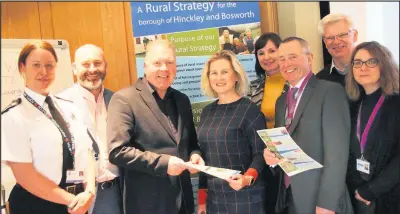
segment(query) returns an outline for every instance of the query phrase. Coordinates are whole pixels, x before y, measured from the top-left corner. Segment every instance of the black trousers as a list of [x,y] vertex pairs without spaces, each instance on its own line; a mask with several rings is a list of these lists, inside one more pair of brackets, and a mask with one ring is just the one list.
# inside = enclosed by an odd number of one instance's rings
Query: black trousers
[[23,188],[18,184],[16,184],[10,193],[9,199],[9,203],[10,213],[15,214],[68,214],[67,206],[60,204],[54,203],[40,198],[32,194]]
[[275,209],[276,204],[277,200],[279,184],[279,175],[274,175],[271,171],[267,165],[263,171],[263,177],[266,185],[265,192],[265,210],[267,214],[276,214]]

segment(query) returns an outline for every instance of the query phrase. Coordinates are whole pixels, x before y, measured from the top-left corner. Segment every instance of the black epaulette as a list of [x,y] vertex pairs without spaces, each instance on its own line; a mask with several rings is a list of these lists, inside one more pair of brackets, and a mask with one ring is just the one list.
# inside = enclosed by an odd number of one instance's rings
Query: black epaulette
[[59,96],[55,95],[56,98],[58,99],[72,103],[73,103],[73,101]]
[[21,98],[18,98],[14,100],[10,103],[11,104],[7,106],[1,113],[2,114],[3,114],[12,108],[13,108],[18,105],[21,104],[22,100]]

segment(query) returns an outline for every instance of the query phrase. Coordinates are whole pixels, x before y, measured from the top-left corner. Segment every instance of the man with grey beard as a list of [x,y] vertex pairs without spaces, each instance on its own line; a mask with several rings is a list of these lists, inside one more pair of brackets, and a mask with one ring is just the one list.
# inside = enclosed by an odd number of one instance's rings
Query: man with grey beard
[[88,133],[92,138],[94,150],[96,152],[97,168],[97,174],[96,178],[97,184],[97,193],[94,201],[88,213],[95,214],[122,214],[121,186],[119,168],[108,161],[108,149],[106,137],[106,122],[108,105],[114,92],[108,89],[104,88],[104,80],[106,76],[107,64],[105,59],[103,49],[89,43],[78,48],[75,53],[75,57],[73,65],[73,71],[78,83],[58,94],[60,97],[73,102],[80,110],[84,121],[88,129]]

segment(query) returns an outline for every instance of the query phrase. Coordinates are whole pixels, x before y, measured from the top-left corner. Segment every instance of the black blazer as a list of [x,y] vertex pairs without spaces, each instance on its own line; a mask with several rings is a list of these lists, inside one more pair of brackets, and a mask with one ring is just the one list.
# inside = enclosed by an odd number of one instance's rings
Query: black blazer
[[316,77],[319,79],[321,79],[329,81],[338,83],[342,85],[343,86],[345,86],[345,75],[343,75],[339,74],[335,67],[332,72],[333,73],[330,73],[331,69],[331,64],[329,64],[316,74]]
[[174,89],[172,95],[176,103],[178,114],[178,134],[174,136],[167,120],[159,108],[147,85],[146,86],[140,77],[135,84],[115,93],[111,99],[108,111],[107,134],[107,140],[110,146],[109,159],[111,163],[123,168],[125,177],[125,185],[123,201],[125,213],[130,214],[177,214],[181,206],[188,213],[194,213],[193,193],[190,178],[190,173],[186,170],[179,176],[169,176],[167,173],[169,156],[173,155],[188,161],[191,153],[199,150],[190,101],[186,95]]
[[376,201],[375,213],[396,214],[400,213],[400,113],[399,109],[400,103],[400,95],[387,96],[374,121],[369,132],[364,153],[364,158],[370,162],[370,174],[359,173],[356,168],[356,159],[361,158],[361,151],[359,142],[356,136],[357,117],[353,118],[352,123],[351,141],[348,170],[347,179],[350,194],[354,195],[354,191],[358,189],[359,194],[365,199],[371,201]]

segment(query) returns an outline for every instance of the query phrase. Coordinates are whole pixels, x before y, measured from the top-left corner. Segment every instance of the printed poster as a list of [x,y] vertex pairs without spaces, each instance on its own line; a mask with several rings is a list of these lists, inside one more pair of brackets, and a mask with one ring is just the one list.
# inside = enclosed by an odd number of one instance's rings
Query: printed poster
[[250,81],[256,78],[255,70],[254,43],[261,34],[259,4],[258,2],[131,2],[132,23],[134,31],[134,44],[138,77],[143,77],[144,73],[143,66],[146,47],[149,42],[159,39],[167,39],[173,43],[176,47],[177,61],[177,74],[172,87],[186,94],[189,98],[192,104],[195,127],[199,121],[202,108],[213,101],[215,99],[203,95],[200,88],[200,79],[204,64],[208,60],[212,54],[223,49],[228,49],[234,51],[248,75]]
[[291,137],[285,127],[278,127],[280,128],[266,129],[256,131],[271,152],[275,154],[277,158],[282,161],[278,164],[284,171],[288,176],[292,176],[303,172],[309,170],[323,167],[322,165],[307,155],[295,142]]

